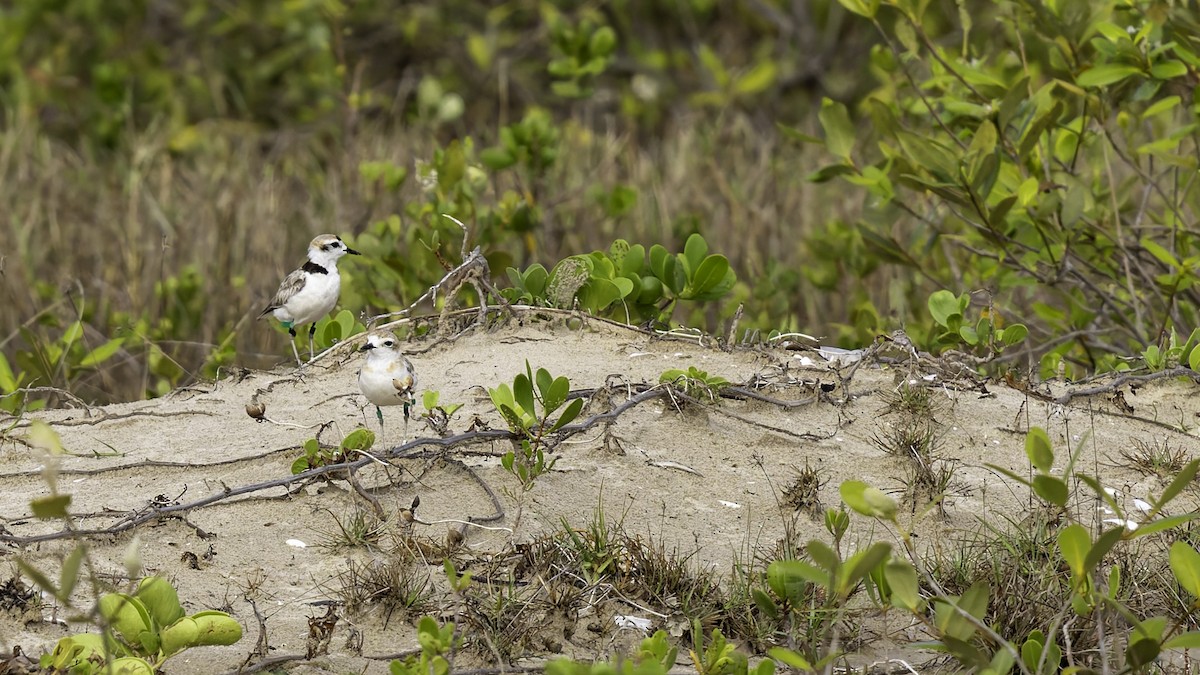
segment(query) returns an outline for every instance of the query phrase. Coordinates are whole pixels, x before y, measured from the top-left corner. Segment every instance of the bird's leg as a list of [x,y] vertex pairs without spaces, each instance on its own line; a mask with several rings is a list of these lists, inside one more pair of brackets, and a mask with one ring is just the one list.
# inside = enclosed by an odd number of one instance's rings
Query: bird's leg
[[290,335],[290,344],[294,354],[298,367],[302,367],[304,365],[299,356],[295,343],[295,341],[297,334],[293,326],[288,325],[288,331]]
[[410,417],[410,406],[413,402],[411,400],[403,402],[404,434],[402,443],[406,443],[409,439],[408,434],[408,425]]
[[379,443],[379,447],[383,448],[384,444],[384,425],[382,411],[380,407],[376,405],[376,412],[380,427]]
[[309,334],[310,361],[315,358],[314,345],[314,339],[316,328],[316,322],[314,322],[310,325]]

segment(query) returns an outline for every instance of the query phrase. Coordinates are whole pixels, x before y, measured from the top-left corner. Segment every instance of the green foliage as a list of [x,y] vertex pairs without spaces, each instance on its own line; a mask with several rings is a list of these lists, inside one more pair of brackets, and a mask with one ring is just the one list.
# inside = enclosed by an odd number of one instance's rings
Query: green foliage
[[39,409],[45,405],[45,400],[26,401],[25,393],[19,390],[28,385],[27,381],[29,374],[22,370],[14,373],[6,357],[0,352],[0,410],[15,415],[23,408],[30,411]]
[[624,548],[607,522],[603,509],[599,507],[594,510],[593,515],[585,530],[579,532],[571,526],[565,517],[561,518],[561,523],[575,557],[575,563],[586,584],[591,585],[600,583],[617,575],[619,562],[624,553]]
[[[364,324],[356,319],[353,313],[345,308],[333,315],[324,317],[316,322],[316,330],[314,334],[314,343],[316,350],[323,351],[352,336],[364,332],[366,329]],[[298,330],[295,340],[298,349],[302,348],[307,349],[308,340],[306,330]],[[286,329],[276,324],[281,332],[286,333]]]
[[589,97],[593,92],[593,81],[605,72],[612,59],[617,43],[616,31],[606,25],[597,25],[589,16],[574,24],[557,15],[551,22],[551,41],[554,58],[549,62],[547,70],[554,79],[551,85],[552,91],[559,96],[570,99]]
[[709,375],[706,371],[700,370],[694,366],[689,366],[687,370],[679,369],[670,369],[665,371],[660,375],[659,382],[670,384],[693,398],[707,398],[715,403],[719,391],[730,385],[729,381],[722,377],[714,375]]
[[936,343],[944,345],[963,345],[972,350],[985,350],[989,358],[1000,353],[1005,349],[1022,343],[1028,335],[1028,328],[1019,322],[1004,327],[997,327],[993,312],[983,312],[976,322],[968,323],[967,314],[971,298],[965,293],[957,297],[947,290],[939,290],[930,295],[928,302],[929,312],[942,332],[935,337]]
[[[508,451],[501,459],[503,467],[519,479],[524,490],[531,490],[536,479],[553,468],[558,458],[546,459],[547,435],[552,434],[575,419],[582,410],[584,399],[577,398],[567,403],[571,382],[565,377],[553,377],[545,368],[539,368],[535,375],[526,361],[526,372],[516,376],[511,387],[505,383],[488,390],[491,400],[511,430],[520,436],[516,449]],[[553,418],[560,408],[562,412]]]
[[421,416],[433,431],[440,436],[445,436],[449,431],[449,424],[456,412],[464,405],[460,403],[454,403],[440,404],[440,392],[433,390],[426,390],[421,397],[424,410]]
[[448,657],[454,649],[457,642],[454,623],[447,623],[443,626],[439,626],[436,620],[429,616],[423,616],[417,625],[420,654],[408,656],[404,661],[396,660],[390,661],[389,672],[393,675],[448,675],[450,668]]
[[358,452],[370,449],[375,441],[375,433],[365,428],[357,428],[345,437],[337,448],[322,446],[317,438],[310,438],[303,444],[304,454],[293,462],[291,468],[292,474],[299,474],[305,471],[322,466],[350,461],[356,458]]
[[[489,390],[490,397],[497,410],[513,432],[530,439],[541,438],[543,434],[553,433],[576,418],[583,407],[583,398],[577,398],[567,403],[571,382],[565,377],[553,377],[545,368],[539,368],[535,375],[526,361],[526,372],[517,375],[511,386],[504,384]],[[567,405],[556,419],[551,418],[563,405]]]
[[86,675],[93,673],[154,673],[170,658],[189,648],[210,645],[233,645],[242,638],[241,625],[224,612],[208,609],[186,617],[180,604],[176,590],[165,578],[155,576],[143,578],[134,594],[110,593],[99,597],[98,609],[106,627],[102,634],[80,634],[61,638],[52,652],[43,656],[40,665],[58,672]]
[[[918,573],[908,561],[890,557],[885,544],[877,543],[862,549],[843,564],[834,551],[818,541],[809,543],[808,550],[816,564],[794,561],[776,561],[768,571],[768,581],[774,596],[756,595],[756,600],[767,612],[781,613],[788,605],[805,607],[805,584],[825,585],[823,597],[843,599],[845,586],[860,577],[881,604],[906,610],[933,632],[937,640],[923,645],[949,654],[964,668],[982,672],[1007,673],[1018,661],[1026,673],[1057,673],[1063,651],[1053,637],[1061,627],[1062,616],[1045,618],[1046,624],[1030,632],[1018,645],[1008,636],[996,634],[989,625],[989,603],[993,593],[987,581],[977,581],[959,595],[933,594],[927,601],[921,596]],[[1191,460],[1151,503],[1141,520],[1132,520],[1123,511],[1112,490],[1105,489],[1096,477],[1074,472],[1074,458],[1068,458],[1061,477],[1051,474],[1056,459],[1049,434],[1035,427],[1026,435],[1026,454],[1035,473],[1032,480],[994,464],[988,467],[1026,486],[1047,508],[1064,509],[1071,500],[1070,486],[1079,480],[1117,516],[1103,521],[1117,526],[1094,534],[1083,523],[1069,522],[1057,532],[1057,564],[1070,573],[1070,595],[1061,601],[1079,617],[1089,618],[1111,611],[1129,621],[1123,655],[1126,669],[1135,673],[1156,659],[1164,650],[1190,648],[1200,643],[1200,632],[1184,632],[1185,625],[1162,617],[1138,618],[1120,600],[1121,566],[1106,562],[1107,555],[1126,541],[1155,535],[1187,523],[1200,515],[1194,512],[1163,517],[1164,508],[1191,484],[1200,470],[1200,460]],[[859,481],[847,481],[840,486],[844,502],[861,515],[882,520],[898,528],[894,501],[882,492]],[[1169,565],[1176,583],[1192,597],[1190,608],[1200,601],[1200,553],[1183,541],[1176,541],[1169,547]],[[805,655],[784,656],[773,651],[772,656],[803,670],[813,669]],[[910,535],[901,529],[898,534],[915,561]],[[927,602],[935,609],[932,622],[924,609]],[[1063,510],[1066,519],[1074,522],[1073,513]]]
[[525,491],[532,489],[537,478],[551,471],[559,459],[555,456],[547,461],[543,445],[531,443],[529,439],[522,439],[518,449],[506,452],[501,459],[502,467],[511,474],[517,477]]
[[[857,227],[873,258],[920,274],[936,285],[989,290],[995,305],[1009,308],[1030,328],[1002,327],[991,311],[982,322],[966,320],[966,304],[947,296],[930,297],[929,307],[936,320],[925,346],[961,342],[972,347],[1012,346],[1031,332],[1046,342],[1040,370],[1044,377],[1124,367],[1120,357],[1141,351],[1167,329],[1199,324],[1197,274],[1200,242],[1179,217],[1200,205],[1200,190],[1180,180],[1197,169],[1197,111],[1178,92],[1199,57],[1192,36],[1196,8],[1176,6],[1153,12],[1139,5],[1080,12],[1078,4],[999,3],[989,18],[986,42],[964,8],[952,22],[934,6],[894,1],[843,0],[842,5],[874,27],[886,42],[871,49],[870,63],[879,86],[853,108],[826,100],[819,115],[826,150],[835,160],[812,175],[813,181],[842,180],[866,192],[868,205]],[[1096,332],[1095,326],[1112,327],[1113,339],[1056,340],[1061,334]],[[1161,365],[1163,358],[1146,347],[1146,362]],[[916,295],[917,284],[909,283],[895,293]]]
[[[123,345],[123,339],[115,338],[94,345],[84,335],[84,322],[77,319],[67,325],[57,337],[51,337],[48,330],[37,331],[33,328],[22,327],[19,332],[27,348],[17,350],[15,357],[18,373],[15,377],[6,359],[0,365],[0,393],[12,393],[22,386],[48,386],[69,389],[73,383],[93,372],[113,358]],[[17,394],[4,401],[5,410],[14,411],[24,403],[24,395]]]
[[581,309],[601,316],[611,316],[631,322],[648,320],[667,321],[676,302],[682,300],[702,302],[720,299],[733,289],[737,278],[727,258],[718,254],[709,254],[707,243],[700,234],[692,234],[687,240],[683,252],[672,254],[663,246],[655,244],[648,251],[640,244],[631,245],[624,240],[616,240],[608,250],[572,256],[560,261],[549,273],[538,263],[522,271],[512,268],[507,269],[511,287],[503,292],[508,301],[565,308],[573,307],[577,302]]

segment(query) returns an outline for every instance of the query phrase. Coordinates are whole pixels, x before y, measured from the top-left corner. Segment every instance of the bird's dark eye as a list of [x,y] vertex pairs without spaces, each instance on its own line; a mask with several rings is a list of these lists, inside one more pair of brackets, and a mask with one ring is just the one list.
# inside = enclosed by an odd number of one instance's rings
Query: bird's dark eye
[[390,340],[388,340],[384,342],[384,346],[389,347],[391,347],[395,345],[394,341]]

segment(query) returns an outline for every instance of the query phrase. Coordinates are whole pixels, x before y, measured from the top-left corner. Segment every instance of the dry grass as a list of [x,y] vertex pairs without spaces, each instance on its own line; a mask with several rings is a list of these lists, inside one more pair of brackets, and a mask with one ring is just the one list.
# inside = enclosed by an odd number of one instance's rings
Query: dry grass
[[[202,132],[209,139],[199,152],[184,157],[171,152],[167,136],[151,131],[133,136],[128,145],[105,157],[83,154],[26,126],[0,131],[0,214],[6,247],[0,254],[0,349],[10,352],[21,344],[16,328],[41,316],[65,321],[83,316],[91,344],[116,331],[120,313],[132,318],[147,313],[152,321],[171,311],[155,295],[155,286],[188,266],[196,267],[206,297],[180,343],[160,346],[187,371],[194,372],[228,326],[236,326],[234,341],[240,366],[261,367],[285,360],[284,340],[265,324],[253,321],[285,273],[299,262],[309,238],[320,232],[354,233],[424,197],[411,177],[398,194],[382,193],[360,180],[357,166],[364,160],[388,160],[409,168],[432,155],[437,143],[427,130],[363,124],[341,146],[300,132],[264,133],[233,124],[210,123]],[[564,122],[562,160],[538,187],[545,218],[535,258],[548,264],[566,255],[607,247],[614,238],[678,247],[691,231],[702,230],[714,250],[730,257],[748,289],[775,268],[800,270],[805,262],[804,235],[834,218],[850,219],[858,208],[837,188],[807,183],[803,177],[823,161],[819,149],[780,142],[775,130],[733,114],[715,121],[684,119],[657,140],[645,144],[618,132],[595,132]],[[848,316],[847,294],[820,292],[796,277],[771,308],[772,318],[818,332],[834,332],[822,317]],[[640,191],[636,207],[629,215],[611,220],[595,203],[590,190],[628,184]],[[102,388],[115,399],[141,396],[135,362],[133,374],[119,373]],[[506,188],[527,188],[505,173],[478,200],[493,205]],[[475,147],[485,147],[494,132],[483,131]],[[519,244],[514,237],[512,253],[520,258]]]

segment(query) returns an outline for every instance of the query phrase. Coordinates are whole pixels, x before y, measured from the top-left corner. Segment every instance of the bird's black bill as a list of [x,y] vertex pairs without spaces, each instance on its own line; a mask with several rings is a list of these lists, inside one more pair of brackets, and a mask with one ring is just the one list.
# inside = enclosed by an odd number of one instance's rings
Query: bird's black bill
[[358,351],[362,352],[365,351],[376,348],[374,344],[367,343],[360,347]]
[[346,253],[356,255],[361,255],[361,253],[355,250],[348,247],[345,249]]

